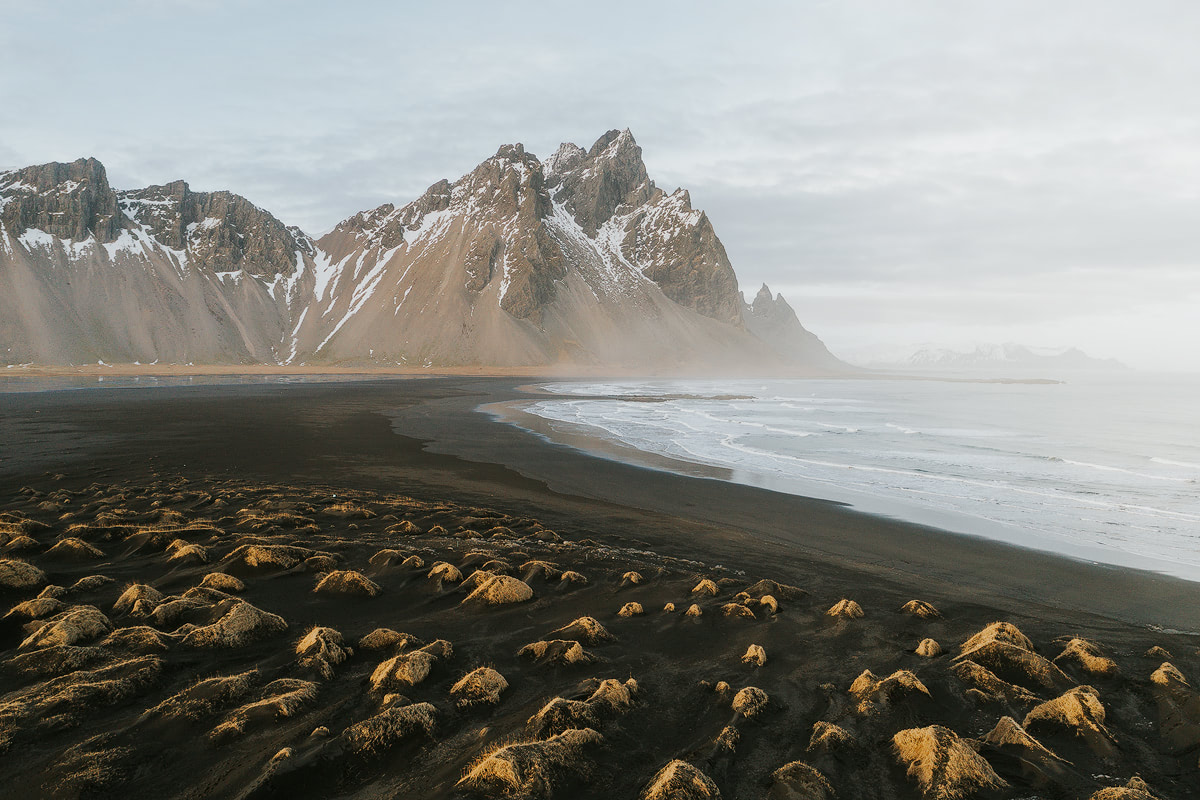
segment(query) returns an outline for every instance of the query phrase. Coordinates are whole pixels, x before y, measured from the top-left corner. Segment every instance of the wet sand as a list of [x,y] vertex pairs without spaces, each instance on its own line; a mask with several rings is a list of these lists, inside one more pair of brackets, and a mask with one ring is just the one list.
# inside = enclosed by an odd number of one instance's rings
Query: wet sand
[[[1074,729],[1030,721],[1030,732],[1070,765],[1050,772],[1010,745],[978,745],[1008,789],[988,789],[998,797],[1085,796],[1140,774],[1159,797],[1186,797],[1199,778],[1200,743],[1172,726],[1158,673],[1163,647],[1184,677],[1199,678],[1200,584],[1084,563],[863,514],[829,503],[598,459],[489,419],[474,408],[519,397],[520,378],[456,377],[356,382],[0,394],[0,508],[31,527],[27,549],[0,553],[38,566],[45,582],[4,592],[9,607],[37,596],[47,582],[69,589],[78,578],[100,574],[115,581],[63,594],[53,616],[6,620],[3,647],[9,751],[0,778],[33,795],[283,796],[295,786],[339,796],[489,796],[499,790],[486,774],[455,788],[468,765],[503,743],[543,742],[565,726],[530,722],[556,696],[588,704],[601,679],[638,682],[627,702],[594,701],[569,727],[595,729],[601,740],[563,745],[564,765],[539,750],[554,797],[637,796],[668,761],[681,758],[711,777],[726,797],[785,796],[771,773],[794,760],[810,764],[843,797],[921,797],[891,741],[897,732],[936,724],[978,740],[1007,715],[1017,721],[1077,684],[1094,685],[1107,709],[1111,749]],[[186,614],[158,619],[112,608],[128,582],[150,583],[163,597],[184,596],[212,570],[234,574],[247,586],[236,597],[287,624],[239,647],[198,649],[179,624],[206,627],[238,602],[197,591]],[[1090,640],[1117,672],[1091,673],[1068,654],[1040,679],[1005,661],[990,666],[1009,688],[980,689],[953,658],[972,635],[998,619],[1014,623],[1031,641],[1032,664],[1058,657],[1073,636]],[[49,727],[30,715],[71,657],[87,670],[112,669],[132,680],[129,690]],[[117,628],[153,628],[162,640],[143,654],[106,630],[79,639],[35,669],[21,658],[51,646],[27,641],[47,619],[93,605]],[[372,688],[379,664],[420,648],[402,640],[375,652],[357,642],[379,626],[454,646],[418,684]],[[587,663],[555,663],[516,654],[582,615],[596,618],[616,639],[584,646]],[[185,715],[144,714],[200,679],[257,669],[244,692]],[[495,607],[469,601],[461,582],[426,577],[439,560],[455,565],[467,582],[505,574],[532,587],[532,599]],[[510,684],[496,703],[457,708],[450,690],[459,678],[488,664]],[[312,625],[334,628],[353,652],[322,670],[294,651]],[[312,588],[333,569],[358,571],[381,589],[376,598],[328,596]],[[409,709],[386,747],[357,748],[354,732],[390,709]],[[239,548],[254,545],[303,547],[314,553],[286,566],[251,567]],[[850,689],[866,669],[880,678],[908,669],[925,690],[884,688],[865,701]],[[835,723],[853,739],[856,756],[810,747],[814,723]],[[771,698],[763,713],[734,712],[732,693],[752,683]],[[203,547],[205,560],[171,559],[170,536]],[[747,590],[762,578],[779,583],[776,612]],[[52,553],[54,543],[72,537],[91,544],[101,555]],[[858,602],[864,617],[833,619],[824,612],[844,597]],[[941,616],[925,620],[899,610],[913,598],[935,605]],[[760,668],[741,663],[749,644],[761,644],[769,660]],[[936,639],[947,654],[928,659],[913,652],[924,638]],[[163,524],[184,531],[156,537],[145,531]],[[691,592],[706,577],[718,594]],[[587,584],[561,580],[563,571],[584,575]],[[631,601],[645,613],[617,615]],[[630,570],[645,580],[621,585]],[[120,508],[131,522],[116,528]],[[704,614],[683,616],[694,602]]]

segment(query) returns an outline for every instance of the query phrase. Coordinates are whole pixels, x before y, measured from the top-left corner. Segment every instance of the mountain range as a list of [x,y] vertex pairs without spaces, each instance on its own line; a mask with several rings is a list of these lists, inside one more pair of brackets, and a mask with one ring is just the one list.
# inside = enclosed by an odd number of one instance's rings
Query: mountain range
[[786,301],[763,287],[749,304],[739,292],[734,269],[706,213],[692,207],[687,190],[665,191],[653,184],[631,132],[612,130],[586,150],[568,142],[542,161],[518,144],[507,145],[456,181],[440,180],[406,206],[387,204],[352,215],[319,239],[287,225],[245,198],[227,191],[196,192],[184,180],[133,190],[112,189],[102,164],[93,158],[0,172],[0,362],[47,364],[117,363],[276,364],[447,367],[605,366],[662,370],[712,368],[830,371],[846,368],[798,319]]

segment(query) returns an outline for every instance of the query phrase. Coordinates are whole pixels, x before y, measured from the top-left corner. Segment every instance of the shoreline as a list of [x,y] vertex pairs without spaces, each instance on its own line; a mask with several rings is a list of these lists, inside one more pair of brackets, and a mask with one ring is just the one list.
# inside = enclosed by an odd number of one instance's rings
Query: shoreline
[[[62,472],[59,452],[106,476],[136,477],[139,469],[158,475],[164,470],[254,471],[258,476],[327,482],[329,467],[350,485],[386,491],[390,479],[403,478],[464,495],[496,497],[508,494],[569,516],[600,511],[630,527],[629,512],[643,512],[701,528],[692,538],[657,535],[644,537],[672,555],[726,563],[748,561],[760,567],[779,559],[826,565],[833,571],[871,576],[905,585],[938,585],[947,596],[964,589],[986,602],[1009,605],[1015,601],[1095,614],[1134,623],[1200,632],[1191,608],[1200,607],[1200,583],[1148,571],[1104,565],[911,522],[856,511],[840,503],[707,478],[682,475],[591,455],[492,419],[480,406],[522,400],[521,381],[498,376],[327,382],[227,384],[160,387],[154,392],[98,389],[87,392],[0,393],[0,405],[9,429],[0,428],[8,450],[24,451],[26,462],[0,455],[0,489],[39,472]],[[261,449],[253,455],[235,452],[251,440]],[[1086,599],[1078,597],[1079,586],[1092,587]],[[380,438],[377,431],[382,424],[392,438]],[[333,419],[337,436],[324,432]],[[339,435],[356,444],[339,447]],[[230,424],[213,426],[213,418]]]
[[[547,393],[530,386],[537,399],[486,404],[478,409],[492,415],[501,423],[511,425],[554,444],[561,444],[590,456],[688,477],[717,480],[810,500],[836,503],[852,513],[940,530],[950,536],[965,537],[996,542],[1081,563],[1118,569],[1138,570],[1200,584],[1200,567],[1092,544],[1046,539],[1025,531],[1019,526],[955,511],[931,509],[916,504],[877,498],[860,491],[801,480],[748,480],[760,476],[749,473],[743,476],[731,468],[691,461],[637,448],[615,438],[586,431],[583,427],[548,419],[529,412],[527,406],[544,398],[562,399],[567,396]],[[624,396],[588,395],[590,399],[628,399]]]

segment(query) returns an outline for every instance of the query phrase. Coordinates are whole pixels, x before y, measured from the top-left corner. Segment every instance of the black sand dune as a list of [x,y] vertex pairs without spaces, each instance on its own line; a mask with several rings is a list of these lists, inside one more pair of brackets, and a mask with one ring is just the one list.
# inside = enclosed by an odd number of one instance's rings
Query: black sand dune
[[[825,504],[588,459],[463,412],[485,398],[508,396],[502,383],[460,380],[355,385],[63,393],[0,397],[0,612],[0,785],[12,797],[404,797],[1189,798],[1200,784],[1200,656],[1195,635],[1147,627],[1194,628],[1199,590],[1183,582],[1099,568],[856,515]],[[475,461],[435,453],[389,430],[389,415],[397,428]]]

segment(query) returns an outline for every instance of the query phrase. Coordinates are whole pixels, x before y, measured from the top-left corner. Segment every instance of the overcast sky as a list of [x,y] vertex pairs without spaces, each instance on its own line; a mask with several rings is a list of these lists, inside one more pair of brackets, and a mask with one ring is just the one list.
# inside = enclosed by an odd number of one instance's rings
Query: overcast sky
[[0,165],[9,167],[93,155],[105,162],[112,184],[122,189],[183,178],[198,190],[231,189],[316,235],[360,209],[411,200],[436,179],[462,175],[504,143],[519,141],[543,157],[567,140],[587,146],[607,129],[630,127],[659,186],[689,188],[695,206],[707,210],[749,295],[764,281],[790,300],[804,322],[840,354],[879,344],[1006,342],[1074,346],[1141,367],[1200,366],[1200,2],[927,2],[543,2],[224,2],[220,0],[108,0],[104,3],[0,1]]

